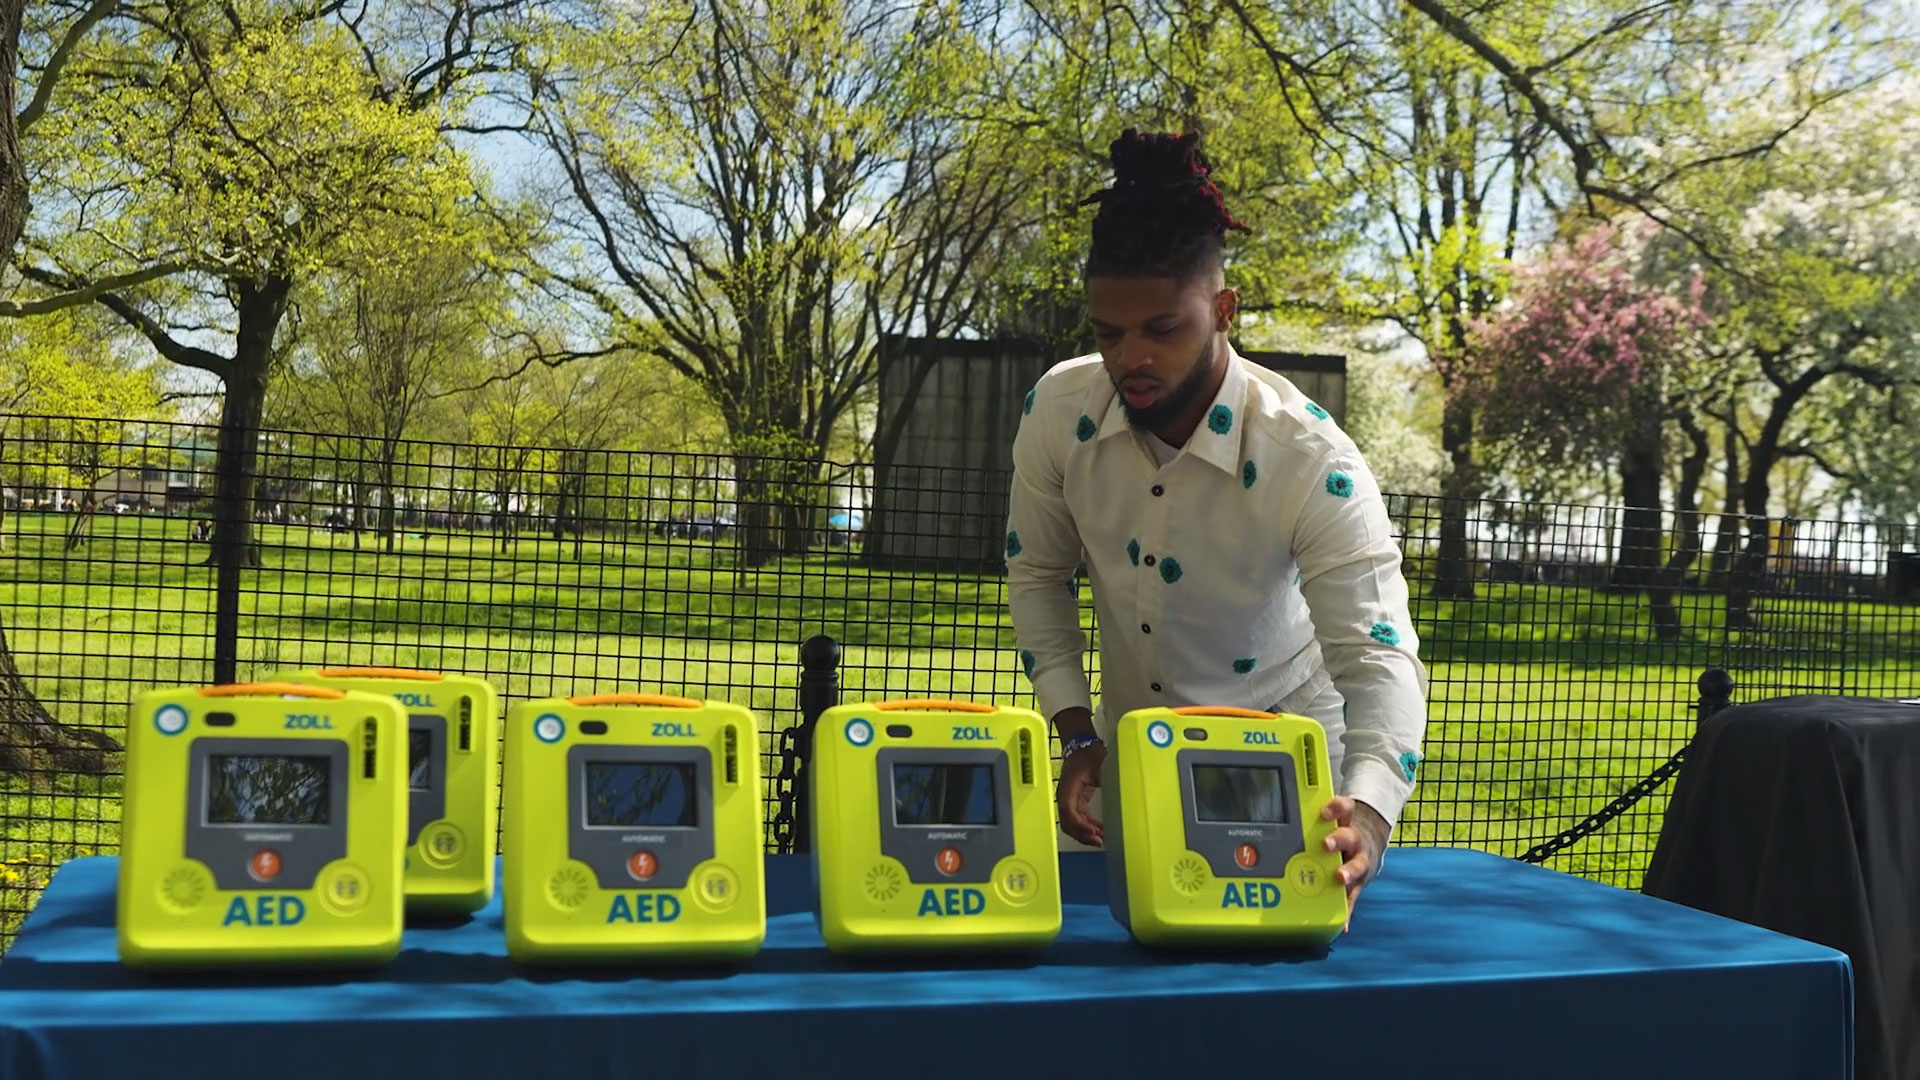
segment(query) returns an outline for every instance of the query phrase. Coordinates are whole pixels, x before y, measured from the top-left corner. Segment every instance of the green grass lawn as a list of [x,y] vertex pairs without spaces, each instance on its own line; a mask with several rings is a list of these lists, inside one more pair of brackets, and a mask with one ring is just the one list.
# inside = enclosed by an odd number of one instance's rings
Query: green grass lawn
[[[847,697],[934,693],[1030,706],[997,578],[867,571],[845,552],[830,551],[743,572],[727,546],[638,535],[563,542],[460,534],[408,535],[391,555],[375,540],[304,527],[262,526],[264,568],[247,575],[240,626],[240,677],[323,663],[385,664],[484,674],[509,700],[637,687],[734,701],[762,715],[764,751],[797,716],[798,643],[822,632],[841,642],[840,688]],[[1432,679],[1427,763],[1398,841],[1468,845],[1515,856],[1592,813],[1678,750],[1691,734],[1695,678],[1712,665],[1734,672],[1739,700],[1796,692],[1920,694],[1920,610],[1768,598],[1763,632],[1724,633],[1717,596],[1689,597],[1683,641],[1654,641],[1641,598],[1561,586],[1487,585],[1473,602],[1416,600],[1415,616]],[[206,682],[212,675],[213,579],[183,520],[104,516],[78,550],[64,550],[67,515],[9,515],[0,563],[0,622],[30,689],[61,721],[118,731],[132,695],[151,685]],[[0,779],[0,947],[5,945],[54,866],[73,856],[117,850],[120,780],[113,778]],[[1548,865],[1636,888],[1665,807],[1663,790]]]

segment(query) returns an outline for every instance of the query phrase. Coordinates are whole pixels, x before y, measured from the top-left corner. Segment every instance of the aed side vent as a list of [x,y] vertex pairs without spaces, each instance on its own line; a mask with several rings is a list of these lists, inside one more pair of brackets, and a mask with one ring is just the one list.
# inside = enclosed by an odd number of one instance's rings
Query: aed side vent
[[1018,732],[1019,744],[1019,762],[1021,781],[1023,785],[1031,785],[1033,781],[1033,755],[1031,734],[1028,730],[1022,729]]
[[460,700],[459,710],[458,749],[463,752],[471,750],[471,734],[473,703],[470,697],[463,696]]
[[723,732],[724,775],[726,784],[738,784],[738,741],[737,728],[728,725]]
[[369,718],[364,722],[363,749],[363,776],[368,779],[376,778],[377,762],[377,719]]
[[1309,737],[1302,737],[1302,758],[1308,786],[1318,788],[1320,784],[1318,769],[1317,754],[1313,740]]

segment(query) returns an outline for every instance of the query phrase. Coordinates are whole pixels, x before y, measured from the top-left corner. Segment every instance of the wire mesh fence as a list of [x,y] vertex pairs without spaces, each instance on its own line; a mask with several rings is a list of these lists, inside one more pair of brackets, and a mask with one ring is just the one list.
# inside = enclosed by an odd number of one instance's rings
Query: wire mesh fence
[[[531,698],[637,688],[738,702],[761,716],[765,774],[780,775],[782,735],[798,722],[799,644],[822,633],[840,644],[839,688],[846,699],[925,693],[1031,707],[992,549],[1003,529],[1005,473],[563,447],[501,447],[288,432],[261,433],[253,503],[241,529],[214,510],[216,431],[198,426],[14,416],[0,419],[0,949],[56,866],[70,857],[117,851],[123,759],[113,746],[138,691],[324,665],[405,666],[486,676],[510,703]],[[1687,745],[1704,670],[1729,671],[1736,701],[1796,693],[1920,695],[1920,563],[1908,536],[1853,523],[1692,519],[1607,508],[1397,496],[1390,497],[1431,682],[1427,762],[1396,842],[1475,846],[1634,888],[1657,836],[1666,788],[1589,821]],[[1090,591],[1080,589],[1082,614],[1097,649],[1089,658],[1098,692],[1097,630]],[[223,598],[213,552],[240,553]],[[776,817],[779,792],[769,784],[767,819]]]

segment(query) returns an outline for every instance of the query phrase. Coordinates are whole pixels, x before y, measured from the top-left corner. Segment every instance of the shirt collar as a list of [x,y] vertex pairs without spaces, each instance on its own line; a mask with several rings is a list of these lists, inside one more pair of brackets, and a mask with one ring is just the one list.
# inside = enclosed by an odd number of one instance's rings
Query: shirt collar
[[[1227,350],[1227,372],[1222,384],[1200,424],[1189,438],[1181,452],[1198,458],[1232,475],[1239,475],[1243,458],[1241,451],[1248,378],[1244,368],[1245,362],[1229,343]],[[1119,393],[1108,384],[1111,395],[1097,432],[1096,440],[1103,441],[1115,435],[1132,434]]]

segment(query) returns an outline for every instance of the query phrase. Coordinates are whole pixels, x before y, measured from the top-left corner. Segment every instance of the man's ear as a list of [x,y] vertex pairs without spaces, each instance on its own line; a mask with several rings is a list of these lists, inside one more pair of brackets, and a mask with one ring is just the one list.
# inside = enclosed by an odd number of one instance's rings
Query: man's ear
[[1238,311],[1238,291],[1230,288],[1221,290],[1216,296],[1214,313],[1216,317],[1215,331],[1231,333]]

